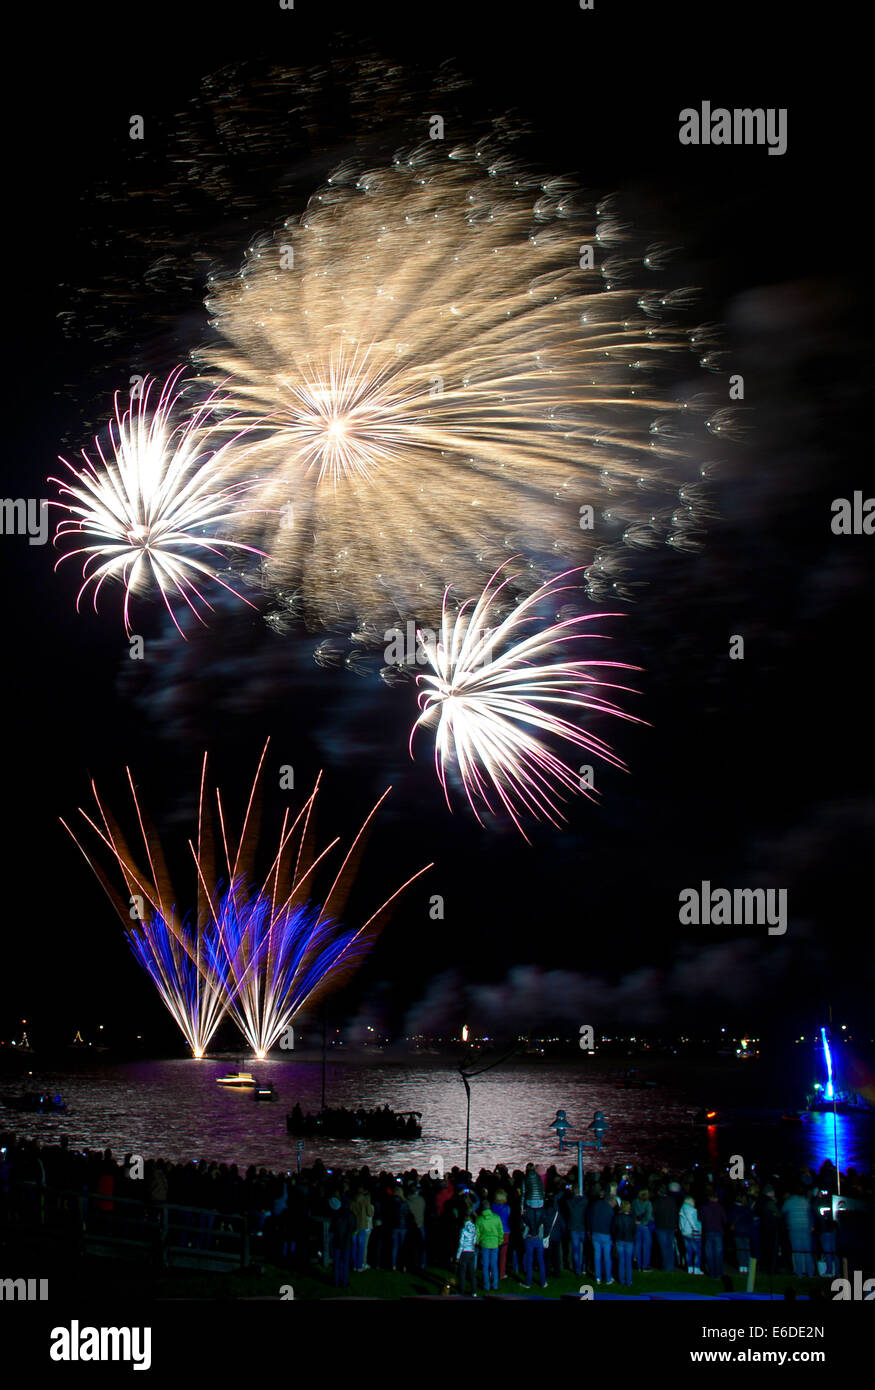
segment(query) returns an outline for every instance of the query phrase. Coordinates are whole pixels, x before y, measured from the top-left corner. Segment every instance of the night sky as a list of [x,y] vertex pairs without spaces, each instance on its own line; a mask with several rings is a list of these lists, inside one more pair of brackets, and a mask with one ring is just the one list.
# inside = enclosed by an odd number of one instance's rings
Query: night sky
[[[341,83],[302,98],[306,123],[263,98],[269,68],[304,71],[365,50],[406,70],[413,94],[447,63],[470,84],[458,101],[473,121],[510,111],[530,124],[530,156],[598,193],[619,192],[654,238],[678,247],[677,282],[702,287],[699,319],[723,323],[733,369],[744,374],[746,439],[730,448],[712,486],[716,515],[701,555],[662,554],[614,634],[618,657],[643,667],[634,711],[649,722],[608,731],[630,772],[599,772],[602,806],[572,803],[566,828],[535,827],[528,847],[512,829],[481,829],[460,803],[448,814],[424,742],[414,763],[407,755],[410,692],[312,662],[317,636],[280,637],[252,612],[221,605],[211,628],[181,645],[156,604],[142,603],[134,630],[146,634],[149,659],[130,662],[116,595],[77,616],[72,565],[52,574],[54,553],[19,536],[0,536],[5,656],[3,973],[0,977],[0,1036],[10,1037],[23,1016],[35,1041],[62,1041],[101,1022],[122,1045],[136,1030],[173,1047],[173,1027],[130,955],[117,919],[59,822],[87,803],[89,778],[121,809],[127,763],[166,842],[188,833],[204,747],[229,804],[240,805],[268,734],[275,766],[289,762],[302,789],[324,768],[323,834],[353,829],[386,785],[395,787],[374,831],[355,900],[368,907],[426,861],[436,866],[406,897],[353,986],[331,1006],[340,1021],[377,1022],[398,1033],[454,1027],[470,1013],[497,1032],[594,1022],[615,1028],[731,1025],[761,1033],[819,1024],[829,1004],[860,1027],[871,999],[872,696],[869,678],[874,537],[832,535],[830,501],[872,489],[871,427],[862,407],[871,382],[868,221],[860,214],[865,188],[853,139],[856,78],[850,71],[841,100],[788,61],[795,12],[772,34],[757,5],[721,9],[712,41],[701,7],[600,4],[592,15],[572,5],[407,7],[299,5],[289,13],[261,0],[256,5],[162,6],[114,10],[111,22],[71,11],[31,18],[39,58],[7,124],[7,169],[5,497],[42,497],[57,454],[87,444],[131,370],[164,372],[183,359],[205,329],[202,282],[211,259],[229,265],[251,237],[291,212],[364,135]],[[210,160],[203,79],[234,64],[241,112],[251,101],[253,131],[288,122],[288,140],[253,141],[252,157],[229,172],[240,199],[226,207],[209,186],[168,193],[186,110]],[[718,105],[788,107],[788,153],[773,158],[762,148],[684,148],[677,140],[679,110],[707,99]],[[782,938],[760,928],[680,927],[677,894],[706,879],[716,886],[787,888],[790,925]],[[385,112],[368,136],[381,150],[399,142],[406,114]],[[146,115],[149,138],[139,147],[126,134],[132,112]],[[277,824],[284,802],[273,778],[264,820]],[[428,898],[444,895],[445,921],[429,920]],[[730,635],[744,635],[745,660],[729,660]],[[823,71],[840,41],[823,35]]]

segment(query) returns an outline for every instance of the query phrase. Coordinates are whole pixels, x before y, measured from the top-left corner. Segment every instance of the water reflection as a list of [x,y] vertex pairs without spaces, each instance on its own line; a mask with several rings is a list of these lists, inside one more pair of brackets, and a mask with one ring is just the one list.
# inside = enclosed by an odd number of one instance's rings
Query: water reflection
[[839,1114],[834,1115],[831,1111],[811,1112],[806,1124],[807,1129],[808,1149],[812,1156],[812,1165],[818,1168],[824,1160],[828,1160],[843,1170],[848,1166],[848,1154],[855,1155],[857,1149],[858,1117]]
[[[0,1125],[53,1143],[63,1133],[75,1148],[110,1146],[114,1152],[262,1165],[282,1170],[294,1168],[298,1141],[285,1132],[285,1115],[297,1100],[304,1110],[318,1111],[322,1082],[319,1058],[270,1058],[253,1068],[259,1080],[277,1085],[279,1104],[256,1104],[250,1093],[216,1086],[216,1079],[234,1067],[227,1059],[172,1060],[107,1064],[42,1073],[34,1069],[26,1088],[60,1090],[70,1106],[67,1116],[32,1115],[0,1109]],[[617,1089],[615,1068],[581,1070],[576,1064],[514,1061],[471,1081],[471,1167],[555,1161],[559,1147],[549,1127],[558,1108],[568,1111],[567,1164],[574,1162],[576,1137],[586,1137],[595,1110],[602,1109],[609,1120],[603,1161],[630,1163],[642,1160],[672,1167],[742,1153],[747,1161],[757,1157],[817,1164],[834,1155],[833,1116],[820,1113],[795,1128],[764,1120],[758,1126],[706,1128],[690,1123],[696,1106],[693,1094],[665,1085],[638,1091]],[[412,1142],[306,1139],[302,1148],[305,1165],[318,1155],[339,1166],[366,1161],[373,1166],[428,1168],[436,1152],[447,1166],[464,1161],[465,1101],[463,1082],[451,1063],[441,1058],[414,1059],[409,1062],[329,1062],[327,1069],[328,1104],[370,1108],[387,1103],[394,1109],[422,1111],[423,1138]],[[841,1167],[869,1162],[873,1116],[837,1117]],[[590,1163],[597,1161],[594,1150],[586,1151]]]

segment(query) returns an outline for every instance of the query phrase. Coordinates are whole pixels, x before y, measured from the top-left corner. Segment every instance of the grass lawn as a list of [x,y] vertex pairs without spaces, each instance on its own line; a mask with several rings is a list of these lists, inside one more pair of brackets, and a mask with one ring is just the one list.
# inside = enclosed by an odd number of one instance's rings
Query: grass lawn
[[[281,1286],[291,1285],[296,1299],[308,1300],[355,1296],[391,1300],[407,1296],[443,1294],[450,1276],[446,1270],[428,1268],[421,1274],[375,1270],[350,1275],[350,1289],[334,1289],[330,1271],[320,1271],[315,1265],[307,1274],[293,1273],[267,1265],[261,1274],[206,1276],[198,1273],[157,1275],[154,1294],[161,1298],[279,1298]],[[565,1294],[578,1293],[582,1285],[591,1284],[596,1295],[600,1292],[642,1294],[660,1291],[685,1292],[714,1295],[724,1292],[723,1282],[703,1276],[690,1276],[680,1270],[668,1275],[656,1271],[640,1275],[636,1272],[631,1289],[615,1284],[609,1287],[596,1285],[587,1276],[579,1277],[568,1272],[548,1278],[548,1288],[542,1291],[536,1280],[530,1291],[523,1288],[521,1277],[512,1274],[500,1284],[499,1293],[558,1298]],[[800,1294],[830,1282],[816,1279],[797,1279],[788,1274],[757,1278],[756,1293],[771,1292],[781,1299],[789,1286]],[[747,1277],[733,1272],[730,1276],[734,1292],[744,1292]],[[481,1288],[478,1284],[478,1298],[486,1297]]]
[[[331,1271],[314,1264],[304,1273],[284,1269],[265,1262],[245,1272],[213,1273],[196,1270],[161,1270],[144,1263],[87,1256],[79,1257],[65,1244],[35,1240],[32,1234],[6,1232],[0,1246],[3,1265],[17,1267],[21,1273],[54,1278],[85,1298],[121,1297],[148,1300],[221,1300],[290,1298],[280,1291],[291,1286],[295,1300],[306,1300],[357,1297],[393,1300],[409,1296],[442,1295],[453,1275],[444,1269],[430,1268],[418,1274],[375,1269],[350,1276],[350,1289],[334,1289]],[[690,1292],[714,1296],[724,1291],[723,1282],[677,1270],[667,1276],[659,1271],[635,1275],[631,1290],[614,1283],[610,1293]],[[596,1295],[605,1290],[586,1275],[578,1277],[569,1272],[548,1278],[548,1288],[542,1291],[536,1280],[531,1290],[523,1288],[521,1276],[512,1274],[500,1284],[499,1293],[557,1299],[564,1294],[578,1294],[582,1285],[591,1284]],[[770,1277],[758,1273],[756,1291],[782,1297],[791,1286],[799,1295],[819,1288],[829,1299],[831,1279],[801,1279],[786,1273]],[[747,1276],[728,1272],[733,1292],[744,1292]],[[485,1296],[478,1282],[478,1298]]]

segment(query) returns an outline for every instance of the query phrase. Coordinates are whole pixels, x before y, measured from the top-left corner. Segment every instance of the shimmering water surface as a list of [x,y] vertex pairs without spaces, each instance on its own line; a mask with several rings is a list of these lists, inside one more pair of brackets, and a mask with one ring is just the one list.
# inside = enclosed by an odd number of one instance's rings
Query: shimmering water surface
[[[555,1161],[558,1145],[549,1128],[558,1107],[566,1110],[573,1127],[569,1139],[588,1126],[596,1109],[604,1110],[609,1126],[603,1151],[605,1161],[626,1163],[641,1160],[676,1167],[741,1152],[747,1160],[819,1162],[835,1155],[833,1116],[816,1114],[797,1127],[780,1123],[780,1107],[738,1108],[738,1078],[730,1075],[722,1089],[736,1107],[720,1111],[721,1125],[707,1130],[690,1122],[701,1104],[720,1105],[720,1083],[709,1079],[708,1090],[693,1075],[641,1091],[617,1089],[615,1081],[622,1067],[594,1061],[570,1062],[523,1058],[507,1062],[471,1082],[471,1167]],[[297,1100],[305,1111],[319,1109],[321,1080],[320,1058],[297,1056],[250,1064],[259,1080],[276,1084],[280,1103],[255,1103],[251,1094],[218,1087],[215,1079],[236,1068],[230,1059],[126,1061],[79,1058],[50,1070],[36,1058],[0,1079],[0,1093],[29,1089],[62,1093],[69,1107],[68,1115],[30,1115],[0,1107],[0,1126],[53,1143],[64,1133],[75,1148],[104,1148],[180,1160],[205,1159],[293,1170],[299,1141],[286,1134],[285,1115]],[[427,1169],[438,1154],[447,1166],[464,1161],[466,1102],[464,1086],[452,1062],[445,1058],[412,1056],[406,1060],[330,1060],[327,1067],[327,1104],[369,1108],[387,1103],[394,1109],[422,1111],[423,1138],[414,1142],[304,1139],[303,1164],[321,1155],[327,1164]],[[868,1114],[837,1119],[840,1166],[869,1167],[875,1145],[875,1116]]]

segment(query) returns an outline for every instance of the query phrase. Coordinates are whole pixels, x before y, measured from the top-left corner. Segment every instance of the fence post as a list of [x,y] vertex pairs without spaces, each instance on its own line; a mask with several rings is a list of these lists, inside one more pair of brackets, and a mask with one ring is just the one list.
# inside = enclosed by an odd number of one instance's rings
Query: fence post
[[169,1227],[168,1208],[166,1203],[162,1203],[159,1209],[160,1215],[158,1246],[158,1267],[163,1270],[167,1267],[167,1250],[169,1235]]

